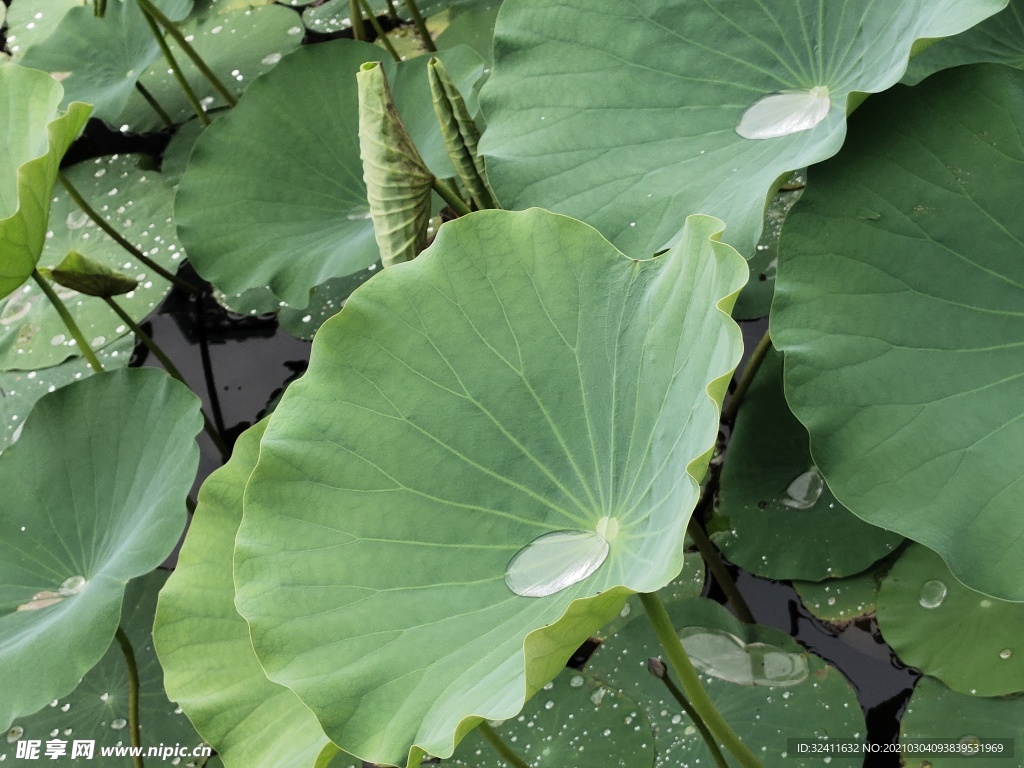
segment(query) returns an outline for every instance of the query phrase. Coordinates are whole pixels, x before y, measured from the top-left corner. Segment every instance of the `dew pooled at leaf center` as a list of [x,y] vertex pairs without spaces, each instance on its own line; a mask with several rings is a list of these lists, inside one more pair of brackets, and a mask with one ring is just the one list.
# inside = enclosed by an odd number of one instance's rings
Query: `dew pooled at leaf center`
[[[602,565],[609,553],[609,544],[606,538],[596,531],[574,530],[565,530],[548,533],[538,537],[517,552],[508,563],[505,573],[505,582],[512,591],[521,596],[530,597],[542,597],[554,594],[589,577]],[[617,533],[618,524],[612,519],[604,519],[603,530],[610,532],[613,527]]]
[[765,96],[749,107],[744,113],[736,130],[739,135],[748,139],[764,139],[777,138],[808,130],[819,124],[827,117],[831,104],[828,88],[823,85],[806,90],[794,90]]

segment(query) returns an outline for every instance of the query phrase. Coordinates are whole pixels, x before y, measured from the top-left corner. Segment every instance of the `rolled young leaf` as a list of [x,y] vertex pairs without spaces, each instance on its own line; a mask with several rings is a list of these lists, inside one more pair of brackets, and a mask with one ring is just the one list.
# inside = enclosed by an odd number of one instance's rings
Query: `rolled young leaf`
[[404,127],[395,106],[384,70],[377,61],[362,65],[357,75],[359,103],[359,145],[371,216],[383,266],[387,267],[414,259],[426,245],[433,177]]
[[59,264],[51,269],[45,270],[46,276],[63,287],[94,297],[111,297],[130,292],[137,287],[138,281],[121,272],[86,257],[72,249]]
[[[244,500],[244,514],[235,545],[236,606],[249,623],[255,651],[269,678],[292,689],[317,716],[331,741],[366,761],[405,765],[425,752],[445,758],[479,718],[506,719],[556,675],[581,642],[619,613],[629,592],[654,591],[673,580],[682,567],[684,533],[717,435],[720,402],[741,348],[740,333],[727,314],[746,276],[746,265],[734,250],[720,242],[721,222],[710,217],[690,216],[681,242],[661,258],[632,261],[584,223],[535,209],[524,212],[480,211],[445,224],[432,245],[414,261],[385,270],[354,292],[343,309],[316,334],[308,373],[288,389],[269,423]],[[563,587],[529,598],[509,587],[513,561],[544,564],[517,554],[554,533],[583,561],[570,579],[554,560],[550,574]]]
[[477,151],[480,134],[476,123],[471,116],[463,98],[440,60],[432,56],[427,69],[433,102],[447,150],[458,175],[472,197],[477,209],[494,209],[500,207],[487,181],[484,160]]

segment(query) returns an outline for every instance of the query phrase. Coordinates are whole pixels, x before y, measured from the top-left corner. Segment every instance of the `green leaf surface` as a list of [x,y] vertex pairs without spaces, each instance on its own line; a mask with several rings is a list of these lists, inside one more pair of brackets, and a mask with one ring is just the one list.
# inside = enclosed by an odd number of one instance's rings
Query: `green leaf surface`
[[1024,604],[996,600],[969,589],[956,581],[940,557],[923,546],[914,545],[903,553],[881,584],[877,608],[879,627],[885,639],[905,663],[939,679],[955,691],[982,696],[995,696],[1024,691]]
[[[82,357],[73,357],[59,365],[33,370],[13,370],[0,372],[0,451],[15,442],[21,433],[25,419],[37,401],[46,394],[82,378],[92,375],[93,371],[88,362]],[[95,352],[104,369],[111,370],[126,366],[130,361],[134,345],[134,335],[129,333]]]
[[[655,756],[655,746],[650,726],[636,703],[571,669],[566,669],[536,695],[521,714],[494,726],[497,732],[530,766],[557,766],[561,768],[633,768],[653,765]],[[442,766],[465,768],[507,768],[507,764],[479,732],[475,729],[465,739],[451,758],[440,762]],[[624,719],[631,719],[639,726],[625,725]]]
[[[364,62],[386,58],[377,46],[349,40],[339,40],[297,50],[251,88],[237,107],[214,123],[196,143],[176,201],[179,233],[188,246],[190,259],[200,274],[229,296],[266,285],[285,302],[299,310],[307,305],[312,287],[363,270],[378,260],[358,147],[358,104],[355,73]],[[429,168],[440,177],[454,175],[431,106],[425,58],[401,63],[382,62],[404,123]],[[469,93],[482,72],[482,63],[470,50],[463,48],[441,54],[461,91]]]
[[[232,92],[239,95],[259,76],[273,68],[282,58],[301,44],[302,28],[294,13],[280,6],[249,7],[225,13],[206,15],[197,14],[180,26],[182,33],[211,69]],[[196,115],[165,60],[161,58],[146,70],[139,80],[176,123],[182,123]],[[168,38],[168,43],[185,76],[207,111],[224,106],[223,100],[172,38]],[[129,125],[133,130],[142,132],[165,129],[165,123],[139,93],[133,92],[117,118],[117,123]]]
[[1012,740],[1014,749],[977,755],[935,752],[924,757],[905,757],[903,763],[908,768],[975,768],[979,764],[1001,768],[1020,765],[1020,746],[1024,738],[1024,696],[997,699],[975,697],[951,691],[940,682],[924,676],[918,681],[900,723],[900,740],[904,741],[916,739],[927,740],[951,740],[954,748],[972,749],[978,740]]
[[770,350],[743,401],[729,445],[728,454],[722,473],[718,504],[708,526],[713,540],[729,560],[754,574],[773,579],[798,579],[814,581],[857,574],[894,550],[904,539],[900,536],[864,522],[842,506],[830,492],[810,457],[810,441],[806,431],[788,409],[782,386],[783,354]]
[[888,561],[884,561],[884,565],[874,567],[853,576],[816,582],[806,581],[793,581],[793,586],[799,595],[803,604],[813,616],[827,622],[841,624],[875,613],[878,588],[881,577],[888,566]]
[[1019,346],[1024,335],[1024,229],[1016,201],[1024,174],[1024,152],[1018,127],[1024,122],[1024,73],[994,64],[942,72],[912,89],[902,87],[870,100],[857,114],[855,131],[841,156],[814,171],[812,184],[785,226],[771,327],[773,341],[786,355],[785,396],[811,434],[813,458],[839,502],[867,521],[900,533],[939,552],[958,578],[973,588],[1004,599],[1024,600],[1024,520],[1018,503],[1024,483],[1024,422],[1016,417],[1024,392]]
[[[113,123],[123,109],[143,72],[162,55],[143,13],[135,0],[108,0],[104,17],[96,17],[91,4],[70,9],[50,36],[27,51],[21,61],[24,66],[53,73],[59,77],[64,88],[63,106],[75,101],[93,104],[94,116]],[[192,8],[192,0],[154,0],[154,4],[172,20],[182,20]]]
[[[101,757],[100,750],[105,747],[125,746],[130,744],[128,693],[129,687],[125,658],[119,645],[113,642],[100,661],[67,696],[52,700],[38,712],[15,722],[13,727],[22,740],[38,740],[42,742],[41,753],[50,739],[67,741],[67,755],[60,760],[68,760],[76,740],[94,741],[93,759],[105,765],[126,766],[131,764],[130,758]],[[153,649],[152,628],[158,592],[167,579],[168,571],[156,570],[129,582],[125,592],[120,622],[132,645],[139,674],[141,739],[142,747],[181,746],[191,751],[203,743],[178,706],[168,700],[164,688],[164,675]],[[0,758],[5,766],[38,766],[41,760],[16,759],[16,741],[12,744],[9,737],[0,741]],[[197,765],[197,759],[180,758],[177,764],[183,768]]]
[[121,272],[89,259],[76,251],[71,250],[61,262],[51,269],[47,269],[46,276],[61,286],[90,296],[111,297],[127,293],[138,287],[138,281]]
[[[537,205],[588,221],[625,252],[639,258],[658,251],[677,237],[684,216],[697,211],[717,216],[727,223],[726,240],[749,258],[758,241],[766,199],[780,177],[835,154],[844,140],[848,96],[856,92],[881,92],[901,79],[914,41],[959,33],[1003,8],[1007,0],[758,0],[724,0],[680,3],[676,0],[570,0],[558,3],[509,0],[502,5],[495,32],[495,68],[481,95],[488,125],[481,142],[495,192],[506,208]],[[815,126],[765,141],[743,138],[736,131],[747,111],[765,97],[826,87],[830,104]]]
[[1024,70],[1024,2],[1020,0],[1010,0],[1008,6],[1002,11],[963,33],[935,43],[913,59],[903,80],[907,84],[914,85],[935,72],[962,65],[980,63],[998,63]]
[[154,634],[158,652],[165,670],[167,690],[230,768],[310,768],[328,742],[315,718],[291,691],[267,679],[253,651],[246,622],[235,611],[232,560],[234,540],[242,515],[242,495],[259,453],[259,441],[266,427],[265,419],[245,432],[235,444],[231,460],[206,480],[174,573],[161,594]]
[[[333,742],[365,760],[405,765],[411,747],[446,758],[475,718],[506,719],[520,712],[525,700],[551,680],[579,645],[621,610],[628,592],[658,590],[679,573],[686,522],[717,433],[718,407],[739,352],[740,334],[726,314],[745,277],[745,263],[718,239],[721,222],[702,216],[689,218],[683,241],[665,257],[641,263],[626,258],[587,225],[540,210],[521,212],[484,211],[443,225],[434,244],[412,262],[390,268],[357,290],[339,315],[323,325],[314,342],[309,372],[287,390],[267,430],[249,487],[235,551],[236,604],[250,625],[254,646],[269,677],[293,689],[316,714]],[[566,529],[600,531],[609,541],[609,557],[591,576],[545,598],[520,598],[505,585],[505,569],[515,554],[543,534]]]
[[[734,660],[734,650],[742,646],[789,656],[801,663],[804,676],[799,682],[782,686],[746,685],[729,682],[703,672],[700,679],[720,712],[745,744],[752,748],[765,768],[797,768],[826,765],[823,755],[807,757],[787,753],[789,738],[863,739],[867,729],[854,691],[839,671],[808,652],[787,635],[768,627],[740,623],[722,606],[704,598],[667,602],[667,609],[677,630],[691,637],[698,631],[712,632],[734,640],[727,661]],[[647,659],[664,653],[647,617],[640,611],[613,635],[608,636],[585,667],[585,673],[639,704],[639,713],[622,712],[624,726],[635,726],[644,715],[652,722],[657,755],[654,768],[674,768],[681,765],[705,766],[715,764],[699,732],[662,682],[647,672]]]
[[[185,256],[176,238],[172,216],[173,188],[158,172],[139,168],[139,156],[115,155],[84,161],[64,170],[66,176],[87,201],[111,225],[152,260],[173,273]],[[41,264],[51,267],[58,265],[72,249],[101,265],[120,271],[139,281],[139,287],[117,298],[119,304],[138,322],[144,320],[170,290],[170,283],[156,274],[98,228],[62,188],[54,190]],[[34,369],[56,365],[80,352],[62,320],[34,281],[0,302],[0,369]],[[131,331],[102,300],[60,286],[56,291],[73,315],[93,349],[99,349]]]
[[202,427],[198,399],[183,385],[155,369],[131,369],[99,374],[54,392],[37,403],[18,442],[0,455],[0,481],[7,499],[0,511],[0,676],[4,681],[4,695],[0,702],[0,729],[17,717],[37,711],[54,698],[68,694],[105,653],[117,628],[126,582],[158,566],[175,545],[186,521],[184,500],[194,478],[200,452],[193,438]]
[[0,102],[5,104],[5,118],[0,129],[4,149],[0,154],[0,298],[8,296],[29,279],[43,249],[52,188],[56,180],[61,159],[88,119],[90,108],[84,104],[73,104],[64,115],[58,109],[64,94],[60,84],[44,73],[13,66],[0,66]]
[[16,0],[11,8],[7,9],[7,21],[8,27],[6,38],[13,61],[17,62],[31,46],[46,39],[57,27],[64,16],[70,9],[91,4],[92,0]]
[[433,178],[399,117],[383,67],[377,62],[368,62],[356,73],[359,104],[359,147],[371,218],[382,264],[385,268],[414,259],[426,245],[428,224],[430,217]]
[[450,21],[444,29],[436,36],[435,44],[439,50],[445,50],[460,45],[468,45],[490,66],[493,61],[493,42],[495,25],[502,0],[471,0],[467,2],[455,3],[449,11]]

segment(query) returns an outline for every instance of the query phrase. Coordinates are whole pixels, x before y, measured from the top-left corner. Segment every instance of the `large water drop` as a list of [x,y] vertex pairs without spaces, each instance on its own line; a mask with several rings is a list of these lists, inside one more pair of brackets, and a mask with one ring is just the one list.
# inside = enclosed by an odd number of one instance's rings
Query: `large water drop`
[[930,609],[935,609],[941,606],[948,593],[948,589],[946,584],[939,580],[930,580],[923,583],[919,596],[919,603],[923,608]]
[[823,85],[806,90],[793,90],[769,95],[760,99],[747,109],[736,129],[739,135],[748,139],[767,139],[781,137],[808,130],[816,126],[826,118],[831,107],[828,88]]
[[721,629],[693,627],[683,630],[680,634],[683,645],[696,668],[705,674],[715,678],[742,685],[780,687],[797,685],[808,677],[808,664],[805,654],[791,653],[764,643],[748,643]]
[[809,509],[815,505],[821,496],[825,486],[823,478],[816,467],[812,467],[808,471],[804,472],[792,481],[786,490],[787,497],[781,500],[782,505],[795,509]]
[[545,534],[535,539],[516,553],[506,567],[505,582],[512,591],[519,595],[527,597],[542,597],[554,594],[585,579],[595,572],[606,559],[609,551],[608,541],[596,531],[564,530]]

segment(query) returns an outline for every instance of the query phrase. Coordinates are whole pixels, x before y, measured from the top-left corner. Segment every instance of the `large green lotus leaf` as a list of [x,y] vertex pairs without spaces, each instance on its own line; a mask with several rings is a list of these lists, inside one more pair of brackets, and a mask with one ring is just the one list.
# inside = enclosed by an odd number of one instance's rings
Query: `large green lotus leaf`
[[903,80],[907,84],[916,84],[928,76],[942,70],[966,64],[983,63],[1002,63],[1024,70],[1024,2],[1020,0],[1010,0],[1009,5],[1002,11],[962,34],[938,42],[927,49],[913,59]]
[[[83,357],[74,357],[58,365],[29,371],[13,370],[0,372],[0,450],[17,441],[23,428],[24,421],[37,401],[46,394],[94,373],[90,365]],[[130,360],[134,344],[134,335],[130,332],[95,353],[104,368],[110,370],[126,366]]]
[[0,455],[0,481],[6,501],[0,511],[0,676],[4,681],[4,695],[0,702],[0,727],[70,692],[106,652],[118,624],[126,582],[158,566],[175,545],[185,524],[185,497],[194,479],[199,453],[194,437],[202,427],[198,399],[183,385],[155,369],[128,369],[94,375],[42,398],[31,412],[19,441]]
[[[481,95],[488,126],[481,143],[496,194],[506,209],[537,205],[587,221],[628,254],[643,258],[675,239],[685,214],[700,211],[727,221],[726,240],[750,257],[758,240],[766,198],[782,175],[832,156],[842,145],[850,93],[882,91],[900,80],[915,40],[959,33],[1006,6],[1006,0],[830,0],[726,0],[691,2],[676,0],[567,0],[560,3],[510,0],[503,5],[495,30],[495,68]],[[746,139],[736,131],[745,117],[760,129],[773,124],[769,115],[795,117],[784,135],[766,139]],[[761,100],[770,96],[789,100],[783,108]],[[810,89],[828,88],[827,99],[815,99]]]
[[1011,740],[1013,749],[1004,749],[1002,753],[990,751],[973,755],[934,751],[925,757],[905,756],[902,763],[908,768],[975,768],[979,763],[997,768],[1015,768],[1021,764],[1020,748],[1024,740],[1024,696],[1004,698],[981,698],[951,691],[940,682],[924,676],[918,681],[900,723],[900,741],[921,740],[935,740],[951,742],[951,748],[959,748],[961,744],[965,750],[980,748],[979,741]]
[[788,409],[782,386],[783,355],[771,349],[760,368],[740,409],[722,475],[718,504],[708,527],[714,541],[730,561],[757,575],[774,579],[798,579],[814,581],[857,574],[894,550],[904,539],[900,536],[865,522],[844,508],[830,492],[810,456],[810,442],[807,432]]
[[[282,58],[301,44],[302,28],[294,12],[280,6],[264,6],[205,17],[192,18],[180,27],[186,38],[221,81],[238,96],[258,77],[273,68]],[[139,80],[176,124],[184,122],[196,115],[165,60],[161,59],[148,68]],[[205,110],[215,109],[225,104],[207,79],[203,76],[173,38],[168,38],[169,46]],[[116,120],[118,124],[130,125],[134,131],[150,131],[164,129],[166,125],[140,93],[133,91]]]
[[15,0],[12,7],[7,9],[7,28],[6,39],[13,61],[18,61],[30,47],[46,39],[55,30],[66,13],[72,8],[91,4],[93,0]]
[[233,605],[232,557],[235,535],[242,517],[242,492],[259,455],[259,441],[267,424],[265,419],[244,433],[235,444],[231,460],[207,479],[199,493],[198,506],[179,556],[177,568],[161,594],[154,636],[165,671],[167,689],[230,768],[311,768],[328,741],[314,716],[290,690],[267,680],[252,649],[247,625]]
[[[73,8],[67,12],[53,33],[27,51],[20,62],[25,66],[50,72],[60,78],[64,89],[64,105],[77,101],[93,104],[95,116],[110,122],[117,118],[146,68],[161,56],[160,48],[136,0],[108,0],[105,16],[97,18],[91,5]],[[169,17],[175,20],[183,19],[191,9],[193,0],[155,0],[155,5]]]
[[[343,277],[371,266],[378,258],[358,147],[358,104],[355,73],[363,62],[385,59],[379,47],[349,39],[298,49],[248,90],[238,106],[204,131],[195,146],[178,194],[176,208],[180,233],[196,270],[227,295],[267,286],[286,303],[300,310],[308,304],[310,290],[332,278]],[[397,64],[382,62],[404,122],[428,166],[440,177],[454,175],[431,106],[425,58]],[[478,57],[464,47],[440,55],[462,91],[471,92],[484,67]]]
[[[529,703],[521,715],[498,724],[494,729],[529,765],[565,768],[634,768],[655,764],[655,745],[650,725],[636,703],[577,672],[567,669],[540,691]],[[507,768],[507,764],[479,732],[474,730],[460,744],[455,754],[440,765],[461,768]]]
[[923,546],[913,545],[902,554],[880,586],[877,608],[879,627],[886,640],[903,662],[939,679],[955,691],[984,696],[995,696],[1024,691],[1024,604],[996,600],[969,589],[956,581],[940,557]]
[[1024,521],[1019,502],[1024,483],[1024,422],[1014,417],[1024,396],[1024,363],[1018,349],[1024,330],[1024,223],[1014,202],[1024,177],[1024,153],[1018,128],[1024,121],[1024,73],[996,65],[980,65],[939,73],[913,89],[903,87],[870,100],[843,155],[815,170],[811,186],[785,226],[771,327],[773,341],[786,354],[785,393],[794,412],[810,431],[814,459],[835,496],[859,517],[923,543],[943,556],[957,577],[973,588],[1005,599],[1024,600]]
[[[12,731],[24,740],[41,740],[60,739],[68,742],[69,756],[75,739],[95,741],[94,760],[100,760],[100,749],[130,744],[128,724],[128,697],[129,685],[125,659],[120,646],[113,642],[100,660],[68,696],[52,700],[38,712],[15,722]],[[162,745],[179,745],[191,751],[203,743],[179,708],[167,698],[163,685],[164,675],[153,649],[152,628],[158,592],[167,579],[167,571],[156,570],[129,582],[125,591],[120,623],[132,645],[139,673],[141,738],[143,747],[158,747]],[[39,760],[16,759],[16,743],[11,743],[9,730],[8,738],[0,740],[0,758],[5,766],[39,766]],[[182,758],[178,764],[184,768],[197,763],[192,758]],[[128,766],[130,759],[123,758],[111,764]]]
[[[721,652],[699,655],[689,651],[700,672],[701,681],[718,709],[743,742],[752,748],[765,768],[803,768],[823,765],[823,756],[787,755],[789,738],[862,739],[866,732],[865,721],[854,690],[839,671],[800,646],[788,635],[766,626],[742,624],[721,605],[706,599],[696,598],[665,603],[670,616],[687,644],[700,641],[686,638],[712,638]],[[639,704],[640,712],[651,720],[658,755],[654,768],[714,765],[714,761],[694,724],[671,696],[662,681],[647,673],[647,658],[662,656],[663,650],[647,617],[641,612],[602,643],[585,667],[585,672]],[[776,668],[768,658],[790,665],[791,676],[745,685],[722,678],[737,679],[744,660],[748,678],[755,660],[764,659],[763,669]],[[624,711],[625,726],[640,719]]]
[[[95,210],[148,257],[170,271],[176,270],[184,255],[177,240],[172,217],[173,187],[156,171],[140,169],[137,155],[114,155],[81,162],[63,172]],[[137,322],[146,317],[170,290],[170,283],[149,269],[107,235],[82,211],[62,187],[54,190],[41,264],[51,267],[59,264],[71,249],[97,262],[138,279],[139,287],[115,299]],[[33,369],[56,365],[80,352],[60,317],[38,286],[32,281],[0,303],[0,369]],[[131,331],[103,301],[60,286],[53,286],[95,350]]]
[[52,189],[57,177],[61,159],[88,119],[90,108],[84,104],[72,104],[63,115],[58,109],[64,93],[60,85],[45,73],[13,66],[0,66],[0,103],[5,104],[5,116],[0,132],[4,148],[0,155],[0,298],[6,297],[28,280],[38,261],[43,248]]
[[[726,315],[745,277],[746,265],[734,250],[718,241],[722,223],[709,217],[690,217],[679,245],[663,258],[641,262],[627,259],[588,225],[535,209],[525,212],[484,211],[444,224],[435,242],[414,261],[386,269],[355,292],[339,315],[325,323],[314,341],[309,372],[287,390],[263,438],[259,462],[248,485],[235,554],[236,605],[250,624],[254,647],[269,677],[293,689],[315,713],[334,743],[365,760],[403,765],[423,751],[446,758],[476,718],[507,719],[556,674],[577,647],[621,610],[629,591],[657,590],[679,574],[686,523],[717,432],[718,406],[739,351],[739,331]],[[529,567],[548,551],[560,566],[580,567],[574,576]],[[540,597],[524,597],[523,575],[536,575]],[[557,532],[570,553],[537,538]]]

